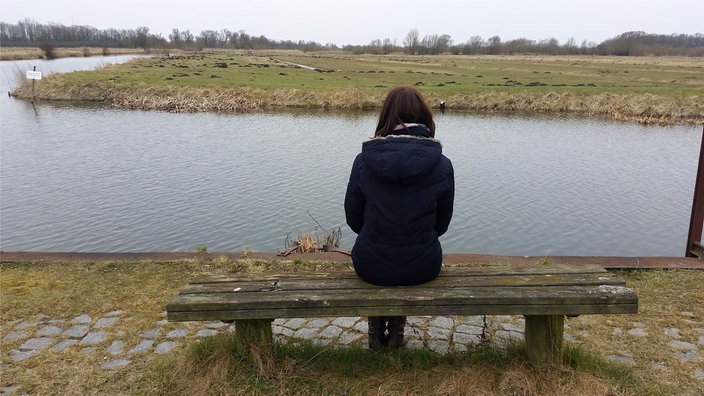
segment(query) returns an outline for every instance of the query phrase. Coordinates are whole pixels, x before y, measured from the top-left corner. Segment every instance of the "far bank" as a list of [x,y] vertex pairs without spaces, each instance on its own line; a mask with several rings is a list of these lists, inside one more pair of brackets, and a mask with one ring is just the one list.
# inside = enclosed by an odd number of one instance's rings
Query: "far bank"
[[[57,100],[100,103],[117,108],[179,112],[235,112],[295,108],[353,110],[377,109],[389,88],[398,85],[416,86],[435,108],[443,101],[447,111],[459,110],[492,113],[518,112],[567,114],[653,124],[704,124],[704,61],[698,58],[652,57],[536,56],[464,56],[460,55],[412,56],[399,54],[381,55],[353,55],[341,52],[305,53],[298,51],[204,51],[174,53],[133,60],[125,64],[107,66],[98,70],[51,75],[34,85],[35,100]],[[26,81],[11,94],[20,98],[32,98],[32,83]]]

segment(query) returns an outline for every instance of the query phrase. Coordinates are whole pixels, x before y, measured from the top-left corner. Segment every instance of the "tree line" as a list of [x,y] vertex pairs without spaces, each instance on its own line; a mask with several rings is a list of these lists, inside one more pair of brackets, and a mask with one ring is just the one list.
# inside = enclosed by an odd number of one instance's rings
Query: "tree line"
[[106,29],[102,30],[89,26],[81,26],[77,25],[67,26],[56,23],[42,24],[28,18],[15,24],[0,22],[0,45],[7,47],[81,47],[165,49],[174,48],[189,50],[196,50],[208,48],[257,49],[287,49],[318,50],[327,48],[314,42],[277,41],[268,39],[264,36],[252,36],[243,31],[234,32],[224,29],[218,31],[206,30],[197,35],[193,34],[188,30],[173,29],[167,39],[160,34],[153,34],[148,27],[139,27],[135,29]]
[[[491,55],[506,54],[598,55],[637,56],[653,55],[658,56],[670,55],[699,57],[704,55],[704,34],[698,33],[693,35],[681,34],[661,35],[642,32],[627,32],[597,44],[586,40],[578,44],[573,38],[561,44],[555,37],[536,41],[524,38],[502,41],[498,35],[486,39],[473,35],[466,42],[457,43],[447,34],[432,34],[421,37],[417,29],[411,29],[400,44],[388,38],[372,40],[368,45],[345,45],[341,49],[356,53],[384,54],[396,52],[421,55],[432,55],[446,53],[470,55],[487,54]],[[173,29],[166,39],[160,34],[152,34],[147,26],[134,29],[98,29],[90,26],[66,25],[54,23],[43,24],[26,18],[15,24],[0,22],[0,45],[8,47],[24,46],[45,48],[62,47],[140,48],[149,49],[165,49],[174,48],[188,50],[198,50],[206,48],[254,49],[293,49],[312,51],[340,48],[334,44],[321,44],[310,41],[282,41],[272,40],[263,35],[253,36],[241,30],[234,32],[227,29],[202,31],[196,35],[188,30]]]
[[426,35],[421,39],[417,29],[412,29],[404,39],[401,46],[389,40],[375,40],[365,46],[347,46],[342,48],[358,53],[384,54],[394,52],[404,52],[408,54],[430,55],[444,53],[450,53],[458,55],[540,54],[551,55],[574,55],[661,56],[667,55],[700,57],[704,55],[704,34],[698,33],[691,35],[682,34],[660,35],[643,32],[627,32],[598,44],[584,40],[579,45],[573,37],[562,44],[555,38],[551,38],[537,41],[524,38],[502,41],[498,35],[485,39],[480,36],[472,36],[466,42],[455,44],[449,35]]

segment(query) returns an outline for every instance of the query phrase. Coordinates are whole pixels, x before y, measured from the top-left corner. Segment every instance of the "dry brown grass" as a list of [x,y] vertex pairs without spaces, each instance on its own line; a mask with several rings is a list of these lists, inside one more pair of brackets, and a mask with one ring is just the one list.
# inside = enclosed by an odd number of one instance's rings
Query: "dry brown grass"
[[446,376],[438,386],[430,389],[437,395],[547,395],[598,395],[619,394],[618,389],[591,374],[578,372],[562,367],[551,366],[540,370],[533,369],[523,364],[515,363],[500,371],[480,366],[464,368]]
[[[253,363],[227,352],[227,348],[214,350],[208,359],[200,360],[188,355],[182,356],[163,380],[170,384],[169,389],[178,389],[178,395],[205,394],[249,395],[254,394],[301,395],[335,394],[404,395],[485,395],[489,396],[516,395],[635,395],[636,393],[618,386],[587,372],[582,372],[563,366],[548,366],[537,370],[519,360],[500,367],[487,364],[464,362],[439,362],[429,367],[415,367],[418,356],[385,356],[362,351],[360,356],[338,356],[344,362],[325,360],[319,362],[303,357],[280,356],[274,359],[259,360]],[[353,365],[358,368],[343,375],[340,366]],[[362,353],[369,358],[366,362],[359,361]],[[332,354],[336,352],[323,350],[322,353]]]
[[2,47],[0,50],[0,60],[10,60],[8,61],[17,60],[42,59],[44,55],[43,51],[39,48],[23,47]]
[[[675,101],[664,101],[658,96],[651,94],[613,94],[607,93],[592,95],[583,95],[572,93],[560,93],[552,92],[539,95],[527,93],[516,94],[504,92],[492,92],[487,93],[468,95],[460,94],[442,100],[451,101],[457,108],[490,113],[507,113],[514,112],[579,114],[590,117],[596,117],[621,121],[633,121],[645,124],[670,124],[675,118],[679,123],[693,124],[702,123],[704,114],[704,103],[701,96],[688,96],[679,98]],[[432,103],[438,102],[443,98],[430,94],[427,99]]]
[[297,241],[299,245],[299,251],[302,253],[315,253],[318,249],[318,239],[316,233],[299,233]]
[[[704,363],[699,331],[704,328],[704,271],[671,271],[645,270],[624,273],[629,286],[636,290],[640,299],[640,312],[635,315],[587,315],[568,320],[569,344],[598,357],[595,361],[579,357],[573,366],[530,368],[520,359],[509,358],[498,364],[491,360],[476,360],[472,354],[445,360],[436,357],[426,361],[412,355],[403,358],[363,351],[316,350],[307,355],[292,347],[273,359],[242,359],[233,354],[227,337],[199,340],[193,337],[191,347],[160,355],[154,353],[130,355],[131,365],[119,370],[104,370],[99,367],[108,357],[105,351],[110,341],[96,345],[96,351],[86,353],[79,347],[60,352],[42,351],[41,356],[17,362],[9,357],[20,341],[3,341],[0,350],[0,387],[19,386],[19,393],[38,394],[292,394],[454,395],[471,394],[496,395],[620,395],[663,394],[700,395],[704,380],[693,379],[692,371]],[[350,263],[244,260],[230,260],[223,256],[211,260],[199,259],[174,262],[129,262],[0,264],[0,334],[4,337],[18,321],[44,314],[60,320],[68,320],[84,313],[96,318],[112,310],[123,310],[120,320],[121,337],[128,345],[137,343],[141,332],[153,328],[156,322],[164,319],[164,307],[191,278],[213,273],[349,269]],[[699,345],[699,357],[691,363],[678,358],[667,344],[672,338],[664,330],[676,326],[680,335],[679,340]],[[626,353],[635,359],[632,368],[610,373],[606,356]],[[627,335],[628,330],[641,325],[646,329],[646,336],[636,337]],[[220,346],[191,348],[205,342],[220,342]],[[170,323],[164,325],[165,332],[181,326]],[[664,364],[666,370],[655,368],[652,363]]]
[[[36,96],[48,100],[72,100],[108,102],[114,107],[138,110],[156,110],[172,112],[240,112],[261,109],[292,108],[319,108],[337,110],[373,110],[383,99],[383,93],[361,92],[354,87],[330,92],[309,92],[292,89],[265,90],[245,87],[230,89],[217,88],[157,87],[147,86],[133,87],[128,90],[108,82],[90,82],[83,85],[65,86],[53,83],[52,76],[48,76],[43,83],[36,88]],[[704,122],[704,101],[701,96],[686,96],[669,101],[652,94],[609,94],[583,95],[572,93],[560,93],[552,92],[539,95],[532,93],[512,93],[498,91],[484,93],[456,94],[448,97],[430,93],[425,96],[430,104],[442,100],[453,103],[453,109],[497,113],[525,112],[530,113],[556,113],[575,114],[624,121],[633,121],[645,124],[670,124],[674,122],[686,124],[696,124]],[[31,87],[27,85],[14,92],[20,95],[26,94]]]
[[[702,394],[696,390],[704,389],[704,380],[695,381],[691,376],[695,367],[704,368],[704,349],[701,344],[704,328],[704,271],[654,270],[643,270],[627,274],[629,286],[635,290],[639,297],[639,313],[634,315],[615,315],[602,318],[590,315],[583,316],[568,320],[570,332],[576,335],[575,343],[586,350],[605,356],[613,355],[634,357],[634,369],[645,378],[651,378],[657,383],[667,385],[677,389],[682,389],[682,394]],[[687,362],[678,357],[668,343],[675,339],[699,346],[699,357],[692,362]],[[646,335],[638,337],[629,336],[628,331],[639,327],[643,328]],[[666,333],[666,329],[677,329],[680,338],[674,338]],[[667,367],[665,371],[658,366]]]

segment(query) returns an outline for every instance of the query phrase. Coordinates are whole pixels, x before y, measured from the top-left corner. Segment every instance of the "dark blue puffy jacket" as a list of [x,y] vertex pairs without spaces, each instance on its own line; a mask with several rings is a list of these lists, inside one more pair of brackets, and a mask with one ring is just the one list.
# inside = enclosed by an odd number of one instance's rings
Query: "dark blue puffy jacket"
[[447,231],[453,211],[454,189],[454,172],[450,160],[442,154],[442,145],[436,140],[431,138],[428,129],[421,125],[397,131],[404,134],[372,139],[362,144],[362,151],[354,160],[344,203],[347,223],[358,236],[352,250],[352,258],[355,270],[359,276],[367,282],[379,285],[411,285],[425,283],[435,278],[439,274],[442,262],[442,251],[438,237]]

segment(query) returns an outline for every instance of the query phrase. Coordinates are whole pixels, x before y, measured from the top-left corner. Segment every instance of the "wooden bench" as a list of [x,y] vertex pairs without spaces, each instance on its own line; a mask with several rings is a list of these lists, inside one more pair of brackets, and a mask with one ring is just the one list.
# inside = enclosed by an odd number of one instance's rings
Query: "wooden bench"
[[352,272],[331,272],[241,273],[213,276],[191,282],[167,307],[168,321],[234,321],[236,344],[243,351],[249,351],[253,345],[270,352],[273,347],[271,323],[275,318],[448,315],[525,315],[525,343],[527,356],[532,364],[539,365],[548,362],[558,363],[562,361],[564,317],[588,314],[624,314],[637,312],[638,300],[635,292],[627,288],[623,279],[597,265],[564,265],[547,263],[526,265],[512,264],[497,264],[467,267],[444,267],[437,279],[419,286],[385,287],[374,286],[361,280]]

